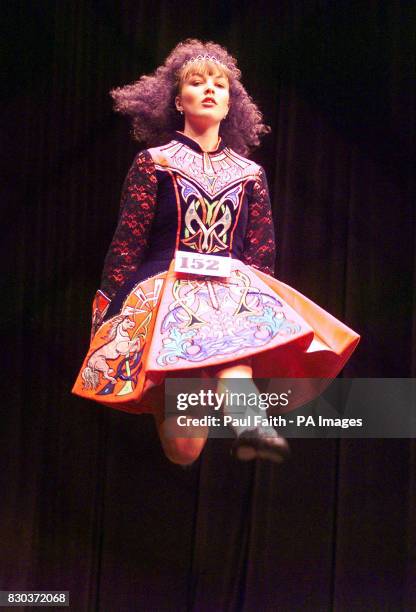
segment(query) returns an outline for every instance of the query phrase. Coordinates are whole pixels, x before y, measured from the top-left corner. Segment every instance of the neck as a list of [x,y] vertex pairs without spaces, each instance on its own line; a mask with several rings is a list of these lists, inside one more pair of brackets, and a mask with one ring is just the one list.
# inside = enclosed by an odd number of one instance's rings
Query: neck
[[204,151],[208,152],[216,150],[218,143],[218,138],[219,125],[215,125],[199,129],[195,126],[190,126],[186,121],[184,126],[183,134],[191,138],[197,142],[201,147]]

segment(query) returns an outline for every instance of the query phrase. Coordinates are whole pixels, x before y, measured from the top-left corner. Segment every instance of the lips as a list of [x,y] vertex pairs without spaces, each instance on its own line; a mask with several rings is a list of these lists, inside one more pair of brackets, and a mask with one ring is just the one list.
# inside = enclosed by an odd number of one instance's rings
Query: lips
[[211,103],[216,104],[215,100],[213,98],[209,97],[208,97],[204,99],[203,98],[202,103],[206,103],[210,102]]

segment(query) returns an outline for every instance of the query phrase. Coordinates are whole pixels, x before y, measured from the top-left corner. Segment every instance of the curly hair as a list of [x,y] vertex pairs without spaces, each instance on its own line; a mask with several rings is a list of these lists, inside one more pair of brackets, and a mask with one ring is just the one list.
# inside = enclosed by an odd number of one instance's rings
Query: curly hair
[[[225,48],[211,41],[205,42],[195,39],[186,39],[175,47],[166,59],[163,65],[159,66],[151,75],[143,75],[138,81],[123,87],[116,88],[110,92],[115,102],[115,110],[132,118],[133,135],[135,139],[149,146],[158,146],[171,140],[174,130],[183,130],[183,119],[176,110],[174,99],[180,93],[183,82],[192,73],[198,71],[204,74],[214,74],[218,72],[229,79],[230,108],[226,118],[220,124],[219,134],[229,146],[242,155],[246,155],[260,144],[260,137],[270,132],[270,127],[264,124],[262,114],[240,81],[241,73],[237,66],[236,59],[229,54]],[[208,55],[216,57],[217,62],[205,59],[184,65],[189,59],[199,55]]]

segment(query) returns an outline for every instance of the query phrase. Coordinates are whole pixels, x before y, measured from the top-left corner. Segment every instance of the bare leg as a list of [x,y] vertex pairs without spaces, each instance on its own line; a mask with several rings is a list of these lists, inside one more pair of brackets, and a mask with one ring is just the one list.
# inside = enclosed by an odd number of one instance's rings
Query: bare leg
[[[162,388],[158,386],[150,389],[146,394],[150,404],[152,403],[152,394],[154,404],[160,406],[160,410],[154,415],[157,428],[163,450],[166,456],[171,462],[181,465],[189,465],[196,461],[204,448],[209,432],[209,427],[203,426],[195,426],[186,428],[187,436],[184,436],[184,428],[178,425],[176,416],[165,417],[163,407]],[[236,365],[223,368],[214,374],[220,378],[243,378],[250,379],[252,374],[252,367],[241,362]],[[203,377],[208,377],[208,372],[202,372]]]
[[208,427],[202,426],[187,428],[187,433],[193,437],[183,437],[184,429],[178,425],[176,416],[166,418],[159,415],[155,417],[159,435],[164,452],[166,456],[171,462],[182,465],[188,465],[197,460],[205,445],[209,430]]
[[205,445],[209,432],[209,428],[203,426],[186,428],[186,432],[183,432],[185,428],[178,425],[176,416],[171,416],[166,418],[163,407],[164,401],[164,394],[162,386],[158,386],[149,390],[146,395],[150,405],[159,406],[158,410],[154,415],[157,428],[163,450],[167,458],[173,463],[185,466],[191,464],[197,460]]

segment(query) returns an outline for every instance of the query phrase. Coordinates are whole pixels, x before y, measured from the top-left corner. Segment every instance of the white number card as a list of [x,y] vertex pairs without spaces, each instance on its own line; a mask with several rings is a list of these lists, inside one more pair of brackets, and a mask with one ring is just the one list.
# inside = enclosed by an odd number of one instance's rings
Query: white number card
[[181,251],[176,251],[175,258],[175,271],[179,272],[197,274],[207,276],[229,277],[231,272],[231,258],[205,254]]

